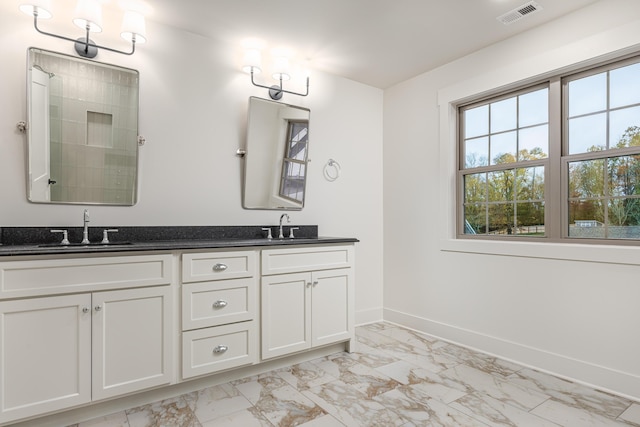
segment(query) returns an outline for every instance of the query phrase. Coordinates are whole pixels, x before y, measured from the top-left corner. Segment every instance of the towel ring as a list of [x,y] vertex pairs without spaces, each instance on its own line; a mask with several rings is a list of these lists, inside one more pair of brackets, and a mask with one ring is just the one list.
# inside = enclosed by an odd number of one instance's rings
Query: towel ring
[[332,182],[338,179],[340,175],[341,168],[339,163],[333,159],[330,158],[324,166],[323,173],[326,180]]

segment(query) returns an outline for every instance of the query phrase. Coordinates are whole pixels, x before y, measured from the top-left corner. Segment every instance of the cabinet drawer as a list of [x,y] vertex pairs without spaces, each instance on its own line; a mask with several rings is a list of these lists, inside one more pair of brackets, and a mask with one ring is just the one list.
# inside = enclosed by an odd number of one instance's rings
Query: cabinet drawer
[[182,375],[184,379],[232,368],[255,363],[257,359],[257,352],[255,323],[251,321],[234,324],[183,332],[182,339],[183,349],[182,356],[183,360]]
[[191,282],[251,277],[255,274],[255,251],[243,251],[241,252],[197,253],[182,254],[182,281],[185,283]]
[[270,249],[262,251],[262,274],[265,275],[309,271],[351,267],[354,262],[354,249],[351,244],[350,246],[339,246],[285,249]]
[[182,285],[182,330],[188,330],[244,321],[251,320],[255,317],[256,305],[256,284],[253,278],[236,279],[186,284]]
[[36,296],[47,294],[78,292],[170,284],[172,276],[172,255],[133,255],[120,257],[89,257],[62,259],[52,259],[0,262],[0,298]]

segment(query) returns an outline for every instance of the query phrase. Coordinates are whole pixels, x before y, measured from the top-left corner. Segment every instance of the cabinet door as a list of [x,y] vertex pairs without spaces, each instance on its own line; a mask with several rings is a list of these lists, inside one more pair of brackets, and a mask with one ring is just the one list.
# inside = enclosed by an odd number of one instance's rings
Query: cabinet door
[[40,414],[90,402],[91,398],[91,298],[90,294],[75,295],[0,302],[0,423]]
[[353,314],[350,309],[353,305],[353,276],[352,269],[343,269],[329,270],[312,273],[312,305],[311,309],[312,319],[312,346],[319,346],[347,340],[353,337]]
[[172,373],[171,330],[171,314],[172,310],[170,286],[156,287],[93,293],[93,352],[93,401],[160,385],[169,384],[173,377]]
[[262,277],[262,358],[267,359],[310,348],[311,344],[311,301],[310,297],[311,277],[310,273],[298,273]]

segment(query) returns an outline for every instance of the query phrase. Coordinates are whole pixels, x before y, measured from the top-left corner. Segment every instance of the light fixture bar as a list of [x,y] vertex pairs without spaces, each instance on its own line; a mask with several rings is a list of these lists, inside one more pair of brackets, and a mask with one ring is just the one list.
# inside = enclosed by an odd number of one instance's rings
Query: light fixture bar
[[277,100],[281,99],[283,93],[293,94],[299,96],[308,96],[309,92],[309,76],[306,77],[306,93],[301,93],[285,90],[283,88],[283,84],[282,73],[280,76],[279,85],[275,85],[269,86],[259,84],[254,81],[254,67],[251,67],[250,76],[251,74],[251,81],[253,85],[262,88],[269,89],[269,95],[272,99]]
[[75,39],[41,30],[38,26],[38,11],[35,7],[33,12],[34,22],[34,27],[36,31],[44,35],[50,36],[64,40],[74,42],[76,51],[81,56],[91,58],[96,57],[98,48],[117,53],[128,55],[132,55],[135,51],[136,36],[134,32],[132,36],[131,41],[132,44],[130,52],[123,51],[96,44],[89,38],[90,28],[88,23],[86,27],[86,36]]

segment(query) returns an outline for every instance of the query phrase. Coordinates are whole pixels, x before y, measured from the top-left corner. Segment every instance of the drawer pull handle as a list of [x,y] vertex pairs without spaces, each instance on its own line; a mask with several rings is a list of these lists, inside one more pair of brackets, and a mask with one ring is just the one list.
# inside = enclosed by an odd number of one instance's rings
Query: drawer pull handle
[[223,308],[227,306],[228,304],[228,302],[224,300],[217,300],[212,304],[213,308]]
[[226,270],[228,268],[227,265],[226,265],[222,263],[218,263],[213,266],[213,271],[217,272],[221,272]]
[[213,349],[213,353],[219,354],[222,353],[226,352],[228,350],[228,346],[222,345],[218,345]]

